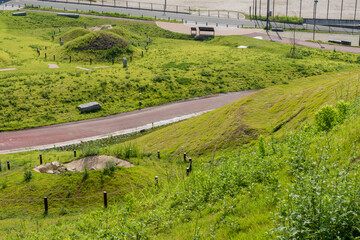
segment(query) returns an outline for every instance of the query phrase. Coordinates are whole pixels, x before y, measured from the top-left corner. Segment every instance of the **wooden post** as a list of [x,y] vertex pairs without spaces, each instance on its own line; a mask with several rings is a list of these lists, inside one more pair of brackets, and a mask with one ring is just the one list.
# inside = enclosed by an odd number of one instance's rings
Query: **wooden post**
[[107,192],[105,191],[103,192],[104,198],[104,207],[107,208]]
[[10,163],[11,162],[7,161],[7,167],[9,171],[10,169]]
[[46,195],[44,198],[44,206],[45,210],[44,213],[45,215],[48,214],[48,201]]
[[74,157],[76,157],[76,155],[77,151],[75,149],[74,151]]
[[160,159],[160,151],[158,149],[157,154],[158,159]]
[[186,158],[186,153],[184,153],[184,162],[186,162],[187,156]]
[[39,155],[40,160],[40,164],[41,166],[43,162],[42,159],[42,154]]

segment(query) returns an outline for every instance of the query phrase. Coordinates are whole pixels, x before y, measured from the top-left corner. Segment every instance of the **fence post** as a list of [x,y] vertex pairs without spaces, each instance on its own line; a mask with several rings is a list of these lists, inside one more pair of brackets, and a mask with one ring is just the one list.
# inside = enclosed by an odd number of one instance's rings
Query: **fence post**
[[160,159],[160,151],[158,149],[157,154],[158,159]]
[[104,207],[107,208],[107,192],[105,191],[103,192],[104,198]]
[[7,161],[7,167],[9,171],[10,169],[10,163],[11,162]]
[[155,182],[156,187],[159,187],[158,180],[158,176],[155,176],[155,180],[156,184]]
[[190,171],[188,166],[186,170],[186,175],[189,176]]
[[184,162],[186,162],[186,153],[184,153]]
[[40,160],[40,164],[41,166],[43,162],[42,155],[42,154],[39,155]]
[[78,151],[74,150],[74,157],[76,157],[77,152]]
[[48,200],[46,196],[44,198],[44,205],[45,209],[44,214],[47,215],[48,213]]

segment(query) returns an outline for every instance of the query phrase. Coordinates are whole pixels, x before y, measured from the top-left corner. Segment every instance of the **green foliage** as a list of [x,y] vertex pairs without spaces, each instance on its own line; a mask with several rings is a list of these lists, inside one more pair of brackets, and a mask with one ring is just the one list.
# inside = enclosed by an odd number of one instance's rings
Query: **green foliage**
[[86,181],[89,177],[89,171],[86,166],[84,170],[82,173],[82,182]]
[[30,170],[26,170],[24,173],[24,181],[26,182],[30,182],[33,177],[32,171]]
[[338,114],[338,121],[341,125],[343,123],[346,118],[347,118],[350,113],[351,108],[350,103],[346,102],[343,100],[337,102]]
[[260,156],[264,157],[266,154],[264,138],[261,134],[258,139],[258,149]]
[[332,129],[337,123],[338,114],[336,109],[333,106],[327,105],[325,106],[324,106],[315,114],[315,118],[317,127],[320,131],[328,131]]
[[100,154],[100,149],[98,147],[94,147],[90,142],[89,144],[85,144],[81,149],[80,157],[82,158],[84,157],[91,156],[95,156]]

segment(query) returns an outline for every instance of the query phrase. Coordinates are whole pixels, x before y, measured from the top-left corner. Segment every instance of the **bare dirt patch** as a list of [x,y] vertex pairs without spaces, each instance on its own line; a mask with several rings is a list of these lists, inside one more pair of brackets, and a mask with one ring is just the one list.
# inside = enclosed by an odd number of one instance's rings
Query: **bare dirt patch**
[[113,164],[116,166],[126,167],[127,168],[135,166],[129,162],[117,158],[112,156],[101,155],[99,156],[90,156],[77,160],[71,162],[63,165],[70,171],[84,171],[86,167],[89,170],[98,170],[103,169],[108,166]]
[[37,167],[33,170],[42,173],[55,174],[59,174],[62,172],[81,172],[85,170],[85,168],[89,170],[101,170],[107,167],[114,166],[119,166],[127,168],[135,166],[129,162],[117,158],[112,156],[101,155],[99,156],[90,156],[80,159],[71,162],[66,164],[61,164],[57,161],[49,163],[44,164]]

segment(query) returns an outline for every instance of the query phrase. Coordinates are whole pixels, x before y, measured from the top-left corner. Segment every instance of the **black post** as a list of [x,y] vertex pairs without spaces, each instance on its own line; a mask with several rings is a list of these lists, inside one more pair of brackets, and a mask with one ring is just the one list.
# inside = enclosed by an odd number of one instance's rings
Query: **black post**
[[7,161],[7,167],[9,171],[10,169],[10,163],[11,162]]
[[77,152],[78,151],[74,150],[74,157],[76,157]]
[[142,55],[141,55],[143,58],[144,54],[142,50]]
[[55,62],[55,55],[53,55],[53,59]]
[[48,200],[46,196],[44,198],[44,205],[45,209],[44,214],[48,214]]
[[184,153],[184,162],[186,162],[187,156],[186,158],[186,153]]
[[0,173],[2,171],[1,162],[0,163]]
[[158,181],[158,176],[155,176],[155,184],[157,188],[159,186]]
[[40,164],[41,166],[43,162],[42,159],[42,154],[39,155],[40,160]]
[[104,207],[107,208],[107,192],[105,191],[103,192],[104,198]]
[[90,57],[90,65],[92,65],[92,59]]
[[72,60],[70,55],[69,60],[71,64],[71,62]]
[[45,60],[47,58],[47,54],[45,52]]
[[188,176],[190,172],[190,170],[188,166],[186,170],[186,175]]
[[157,154],[158,159],[160,159],[160,151],[158,149]]
[[189,158],[189,170],[191,173],[192,169],[192,160],[193,159]]

